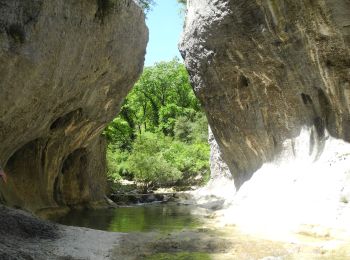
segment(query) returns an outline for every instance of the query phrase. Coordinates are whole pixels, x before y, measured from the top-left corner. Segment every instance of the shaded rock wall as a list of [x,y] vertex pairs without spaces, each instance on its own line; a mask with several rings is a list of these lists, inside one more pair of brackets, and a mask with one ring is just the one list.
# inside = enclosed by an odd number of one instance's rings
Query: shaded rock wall
[[209,126],[208,137],[209,135],[208,141],[210,145],[210,163],[211,179],[215,179],[224,178],[230,179],[232,178],[231,173],[227,165],[223,159],[222,158],[222,153],[218,144],[214,136],[210,127]]
[[191,193],[195,199],[195,203],[199,204],[205,207],[218,209],[218,208],[226,206],[224,203],[227,202],[229,203],[235,195],[236,189],[233,177],[228,166],[225,162],[222,157],[222,153],[218,144],[214,136],[210,127],[209,128],[208,134],[208,139],[210,146],[210,167],[211,177],[209,181],[205,186],[200,188],[196,190]]
[[312,1],[276,0],[189,0],[186,26],[180,47],[196,93],[204,106],[214,135],[221,149],[223,157],[234,177],[236,186],[240,187],[258,169],[266,162],[274,161],[286,150],[294,151],[293,140],[286,144],[284,141],[298,136],[304,127],[311,128],[310,137],[310,151],[318,150],[312,160],[316,160],[322,152],[326,141],[325,130],[335,137],[350,141],[350,2],[345,0],[318,0]]
[[115,1],[77,0],[70,1],[14,0],[0,0],[0,164],[8,176],[8,185],[0,184],[0,199],[8,205],[29,209],[33,211],[44,208],[69,205],[70,206],[103,200],[105,188],[105,145],[100,135],[105,126],[117,113],[124,98],[142,71],[148,35],[144,20],[144,15],[140,8],[130,0]]

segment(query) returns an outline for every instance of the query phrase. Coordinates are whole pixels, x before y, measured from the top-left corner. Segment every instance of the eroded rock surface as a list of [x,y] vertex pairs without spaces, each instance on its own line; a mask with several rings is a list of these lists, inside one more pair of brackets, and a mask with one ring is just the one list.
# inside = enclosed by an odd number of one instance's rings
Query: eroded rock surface
[[217,205],[223,206],[225,201],[230,201],[234,197],[236,190],[233,177],[227,165],[222,157],[222,153],[218,144],[212,132],[209,126],[209,136],[208,140],[210,145],[210,167],[211,177],[209,181],[205,186],[195,190],[192,194],[197,204],[199,204],[204,207],[217,208],[216,204]]
[[0,205],[0,259],[17,259],[15,260],[34,259],[42,260],[51,259],[111,259],[112,249],[124,234],[107,232],[76,227],[68,227],[54,224],[50,222],[39,219],[30,214],[20,210],[10,209]]
[[105,145],[100,135],[105,126],[117,113],[122,101],[142,71],[148,32],[144,22],[144,15],[140,8],[131,0],[116,1],[76,0],[72,1],[36,0],[0,0],[0,164],[8,176],[7,186],[0,182],[0,200],[8,205],[28,209],[32,211],[50,207],[80,205],[103,200],[105,185]]
[[210,127],[208,132],[209,134],[208,140],[210,145],[211,150],[210,155],[210,162],[211,180],[216,180],[221,178],[228,179],[232,179],[231,173],[227,165],[223,159],[222,158],[222,153],[218,144],[214,136]]
[[294,140],[305,127],[311,130],[305,149],[310,149],[310,160],[317,160],[322,153],[327,139],[326,130],[334,137],[350,142],[350,2],[345,0],[327,0],[305,1],[284,0],[280,1],[268,0],[189,0],[188,11],[185,30],[180,48],[191,77],[192,84],[205,109],[213,132],[222,152],[223,157],[229,167],[238,188],[251,177],[253,173],[265,163],[275,161],[287,151],[289,156],[293,157],[299,152],[294,149]]

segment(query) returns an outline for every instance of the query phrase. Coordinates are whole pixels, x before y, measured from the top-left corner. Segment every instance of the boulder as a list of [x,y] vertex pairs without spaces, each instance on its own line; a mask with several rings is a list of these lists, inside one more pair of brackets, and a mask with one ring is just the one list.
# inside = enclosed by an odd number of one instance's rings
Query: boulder
[[101,136],[102,131],[118,112],[122,102],[142,71],[148,35],[143,12],[132,0],[83,0],[66,1],[60,0],[0,0],[0,164],[9,178],[6,186],[0,179],[0,201],[10,206],[27,209],[34,212],[46,208],[104,203],[106,181],[105,170],[105,142]]
[[328,135],[350,142],[350,2],[346,0],[324,0],[306,1],[284,0],[279,1],[269,0],[189,0],[185,29],[180,45],[180,50],[190,74],[193,87],[205,110],[213,133],[222,153],[222,157],[227,164],[234,178],[236,187],[240,188],[263,164],[280,160],[282,155],[290,157],[297,156],[298,151],[294,147],[294,141],[301,133],[303,129],[309,129],[309,135],[304,145],[304,150],[309,150],[310,160],[317,160],[324,150]]

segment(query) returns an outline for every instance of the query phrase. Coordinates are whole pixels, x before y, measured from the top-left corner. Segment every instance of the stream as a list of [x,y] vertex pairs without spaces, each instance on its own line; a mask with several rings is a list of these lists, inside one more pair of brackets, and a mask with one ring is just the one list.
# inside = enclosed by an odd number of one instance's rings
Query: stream
[[192,229],[201,226],[202,222],[198,216],[191,214],[196,209],[192,206],[186,205],[179,205],[176,203],[148,203],[150,204],[145,204],[121,207],[112,209],[90,210],[76,210],[70,211],[67,215],[51,219],[52,220],[58,223],[70,226],[76,226],[115,232],[149,232],[153,231],[168,232],[185,229]]
[[211,213],[193,205],[184,205],[174,202],[167,203],[153,203],[121,207],[112,209],[94,210],[76,210],[69,212],[66,216],[57,217],[51,220],[64,225],[84,227],[112,232],[120,232],[124,233],[121,240],[117,243],[112,253],[111,259],[136,260],[140,259],[151,260],[206,260],[211,259],[226,260],[254,260],[315,259],[331,260],[336,259],[341,260],[349,259],[348,246],[335,250],[327,247],[332,241],[321,240],[313,237],[302,237],[299,241],[281,241],[271,240],[242,233],[236,226],[217,227]]

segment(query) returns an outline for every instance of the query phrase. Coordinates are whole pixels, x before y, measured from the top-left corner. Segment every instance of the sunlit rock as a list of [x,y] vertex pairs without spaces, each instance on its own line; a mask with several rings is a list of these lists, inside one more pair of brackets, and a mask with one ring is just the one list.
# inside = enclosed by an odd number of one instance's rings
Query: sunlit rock
[[232,0],[190,0],[188,6],[186,25],[180,48],[191,77],[192,84],[206,111],[214,135],[222,151],[222,155],[233,175],[238,188],[246,181],[266,162],[273,162],[286,150],[292,150],[293,142],[285,144],[285,140],[299,137],[302,127],[309,127],[313,129],[310,133],[315,142],[310,145],[318,147],[317,154],[323,153],[325,129],[334,137],[350,141],[350,80],[349,76],[350,56],[350,4],[347,0],[327,1],[314,1],[310,2],[286,0],[282,1]]
[[[231,203],[230,211],[223,215],[227,223],[238,223],[254,231],[261,229],[270,232],[287,228],[297,232],[302,226],[332,228],[332,233],[349,234],[349,208],[350,121],[350,2],[345,0],[305,1],[285,0],[281,1],[235,0],[189,0],[185,30],[179,47],[190,74],[193,87],[204,107],[213,133],[221,151],[221,156],[228,165],[238,191]],[[327,236],[328,231],[317,232]],[[218,157],[211,157],[219,161]]]
[[[350,145],[342,140],[336,139],[325,133],[327,141],[325,145],[324,152],[316,159],[309,155],[316,151],[309,151],[304,148],[314,141],[310,139],[310,129],[303,129],[299,137],[294,139],[296,156],[286,154],[285,158],[295,158],[286,160],[281,158],[278,162],[264,164],[253,176],[250,180],[243,184],[241,188],[232,201],[229,209],[223,212],[223,223],[239,224],[242,228],[255,233],[260,232],[272,235],[285,235],[289,233],[310,233],[310,235],[323,238],[336,237],[348,238],[350,234],[350,205],[348,201],[350,182]],[[286,145],[293,140],[285,140]]]

